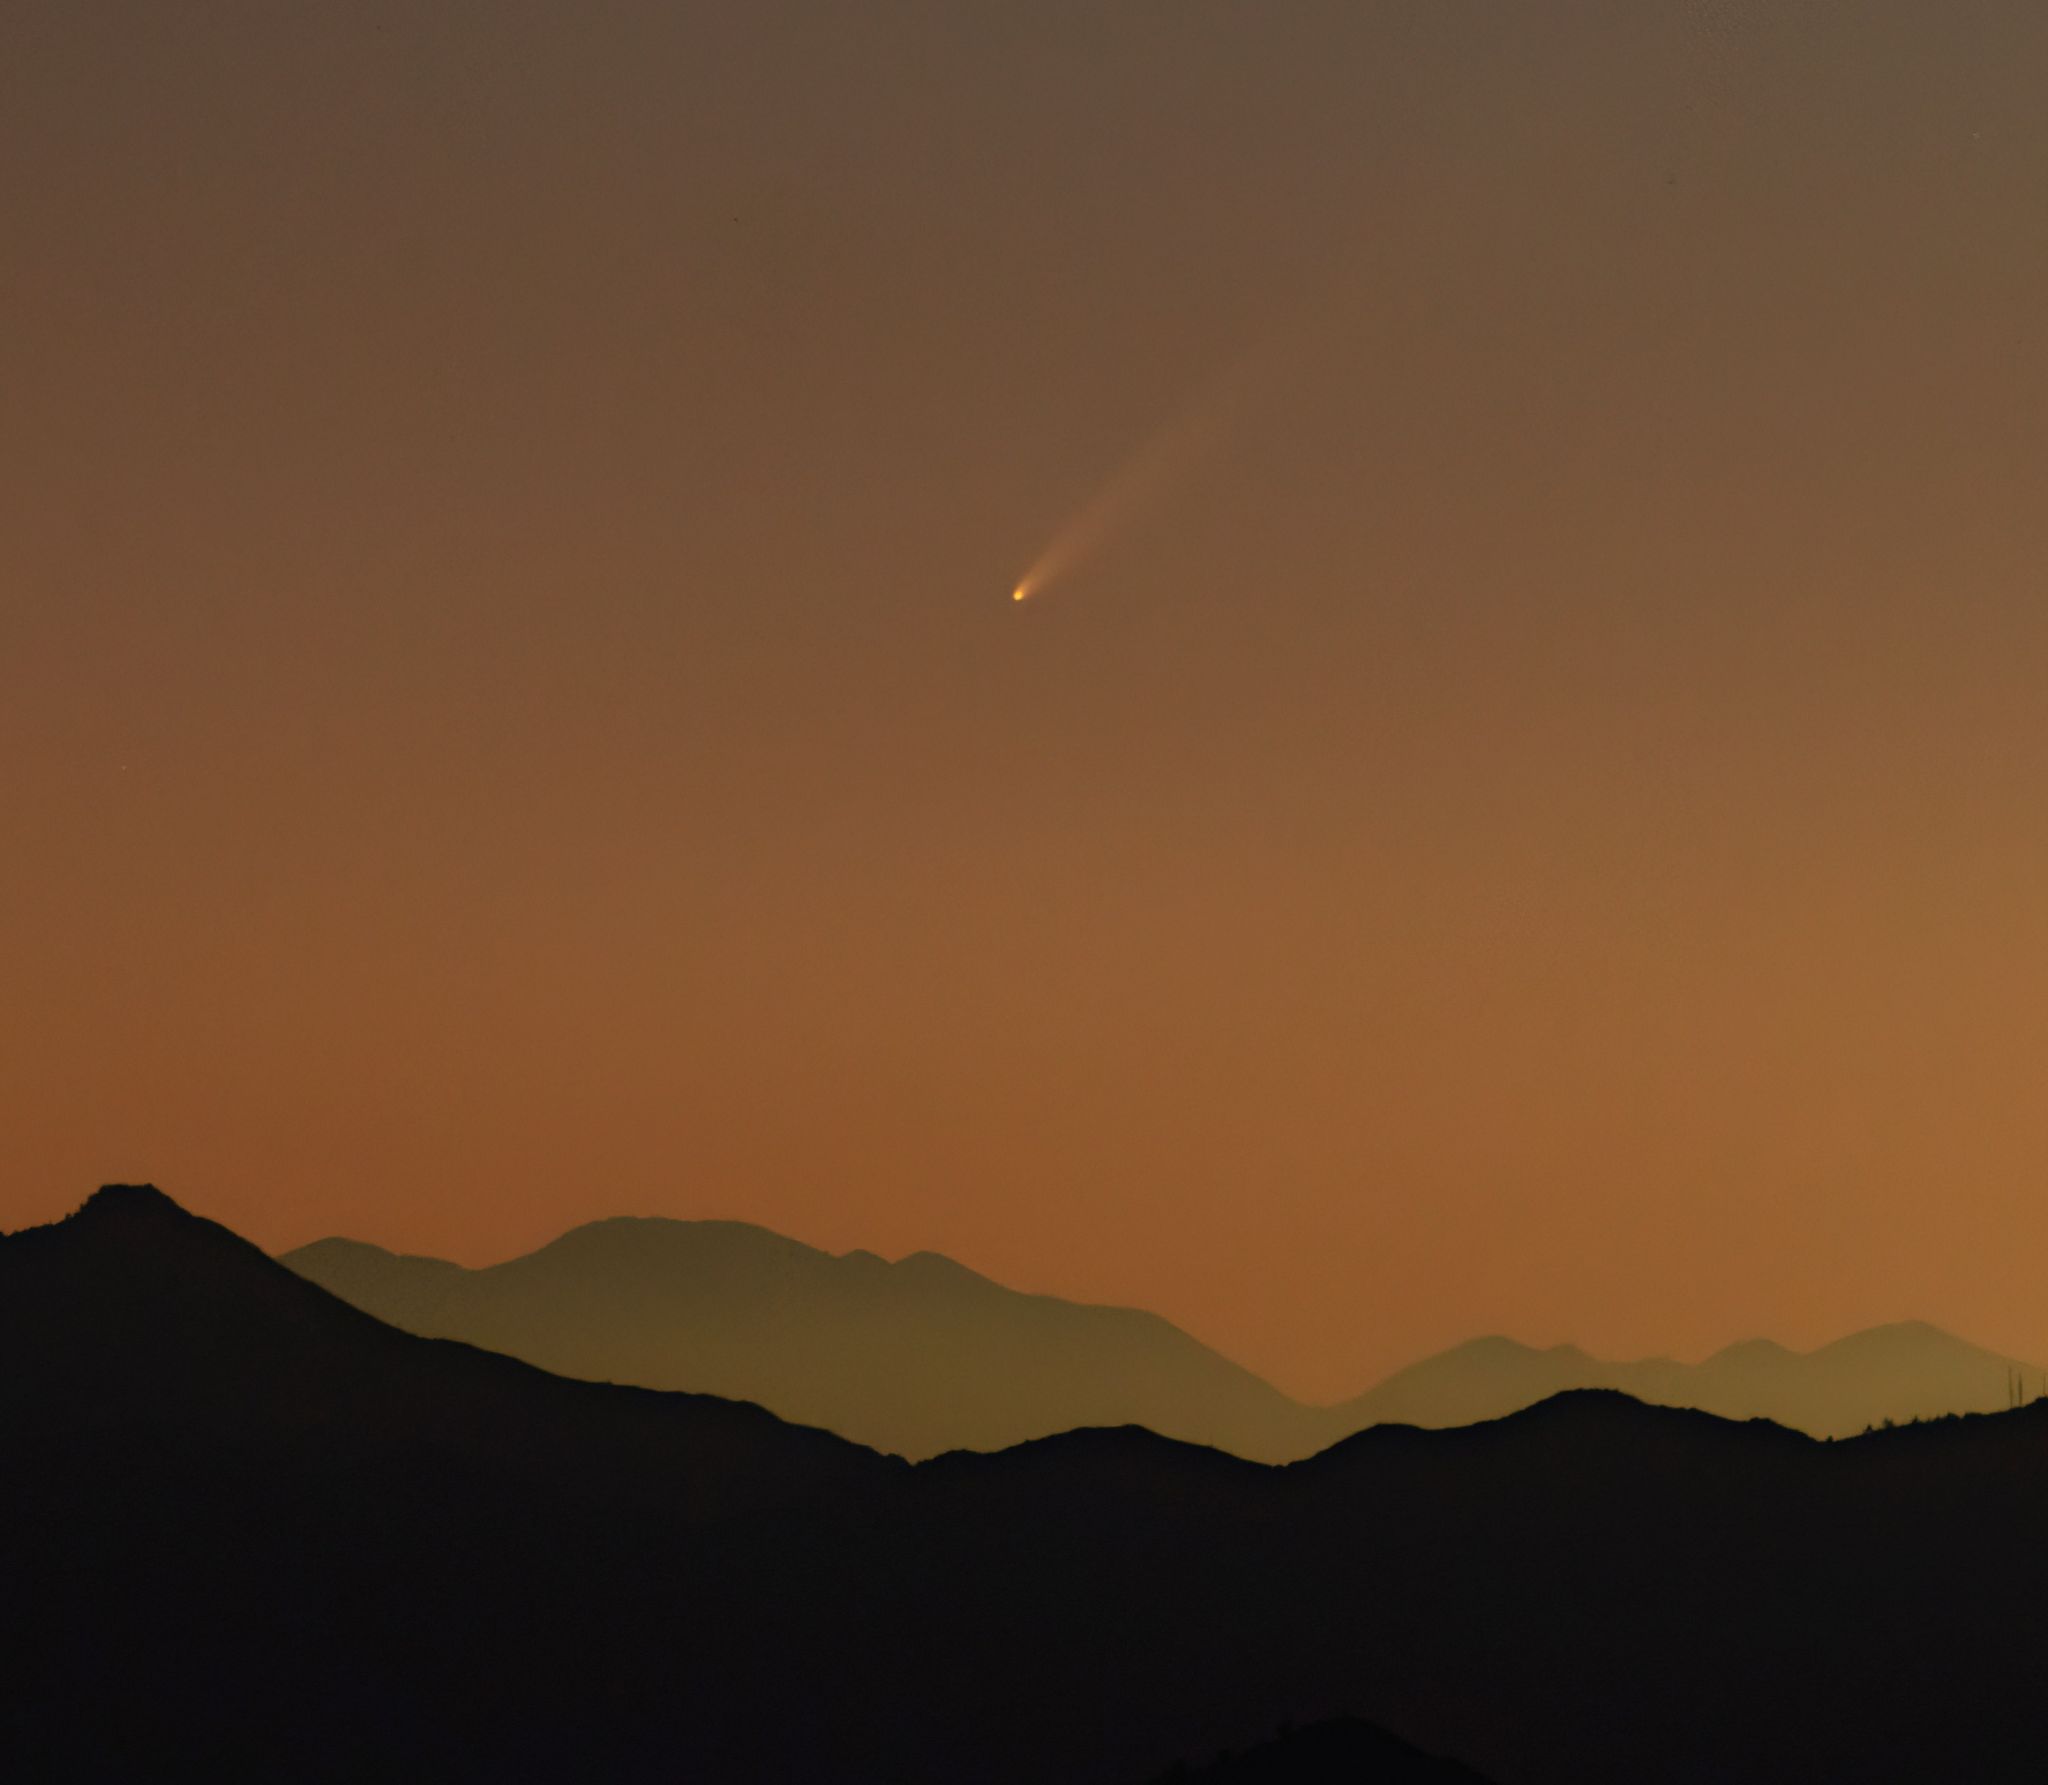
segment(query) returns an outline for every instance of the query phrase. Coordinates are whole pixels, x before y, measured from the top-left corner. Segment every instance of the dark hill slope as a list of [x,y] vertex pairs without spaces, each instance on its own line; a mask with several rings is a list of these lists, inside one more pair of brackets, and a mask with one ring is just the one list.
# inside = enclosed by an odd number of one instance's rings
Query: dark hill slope
[[329,1443],[364,1444],[422,1465],[441,1454],[509,1486],[580,1494],[593,1485],[609,1503],[630,1494],[679,1519],[713,1516],[790,1499],[863,1491],[901,1467],[839,1437],[790,1425],[745,1402],[564,1381],[525,1364],[461,1343],[420,1339],[394,1330],[302,1280],[226,1229],[189,1214],[152,1187],[103,1188],[72,1219],[0,1241],[0,1357],[18,1361],[4,1390],[16,1417],[235,1444],[258,1432],[316,1459]]
[[[739,1403],[569,1381],[467,1345],[406,1336],[354,1310],[149,1188],[113,1187],[66,1221],[0,1238],[0,1644],[12,1659],[0,1687],[0,1748],[12,1776],[39,1780],[208,1778],[497,1780],[662,1777],[661,1748],[715,1758],[728,1731],[774,1776],[796,1777],[813,1756],[755,1697],[742,1710],[719,1658],[731,1642],[758,1659],[793,1592],[787,1575],[740,1585],[729,1559],[776,1556],[779,1533],[822,1505],[855,1529],[906,1465]],[[828,1674],[834,1647],[856,1643],[833,1604],[812,1608],[786,1646]]]

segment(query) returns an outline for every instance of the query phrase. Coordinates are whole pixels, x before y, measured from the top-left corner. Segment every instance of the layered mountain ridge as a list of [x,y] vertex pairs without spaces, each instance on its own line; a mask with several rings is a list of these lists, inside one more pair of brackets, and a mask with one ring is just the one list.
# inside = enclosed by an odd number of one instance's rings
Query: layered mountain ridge
[[1269,1744],[1273,1731],[1359,1719],[1501,1785],[1810,1785],[1811,1780],[2031,1782],[2048,1743],[2048,1713],[2033,1686],[2048,1639],[2048,1554],[2028,1542],[2048,1468],[2048,1406],[1937,1421],[1838,1442],[1587,1389],[1451,1431],[1378,1424],[1303,1462],[1267,1467],[1135,1429],[1094,1429],[909,1466],[730,1401],[576,1382],[464,1345],[387,1328],[166,1199],[121,1191],[50,1227],[0,1238],[0,1629],[16,1658],[0,1695],[0,1753],[37,1780],[238,1777],[511,1781],[588,1777],[629,1785],[686,1776],[712,1784],[1125,1785]]
[[1481,1337],[1408,1367],[1360,1395],[1329,1408],[1301,1404],[1155,1314],[1017,1292],[931,1251],[890,1262],[864,1250],[837,1256],[748,1223],[621,1217],[579,1226],[534,1253],[480,1270],[332,1238],[283,1254],[282,1263],[377,1317],[414,1333],[457,1338],[572,1376],[731,1396],[911,1459],[958,1449],[994,1450],[1073,1427],[1132,1424],[1264,1462],[1303,1458],[1370,1424],[1452,1426],[1493,1419],[1570,1388],[1615,1388],[1643,1400],[1777,1422],[1819,1436],[1845,1436],[1877,1424],[2007,1407],[2015,1379],[2039,1390],[2043,1373],[1916,1322],[1874,1328],[1805,1354],[1760,1339],[1733,1344],[1696,1365],[1661,1359],[1607,1362],[1570,1345],[1539,1350],[1500,1336]]

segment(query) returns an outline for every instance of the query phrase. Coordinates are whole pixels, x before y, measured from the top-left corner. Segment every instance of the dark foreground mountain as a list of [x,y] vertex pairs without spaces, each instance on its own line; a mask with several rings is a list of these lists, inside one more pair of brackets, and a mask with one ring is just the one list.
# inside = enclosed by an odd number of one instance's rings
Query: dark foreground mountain
[[1078,1431],[996,1455],[954,1454],[911,1468],[730,1404],[562,1381],[497,1357],[385,1329],[151,1192],[104,1193],[71,1221],[0,1240],[0,1751],[16,1778],[955,1782],[1130,1785],[1315,1722],[1358,1718],[1504,1785],[2037,1780],[2048,1748],[2047,1406],[1829,1443],[1596,1392],[1567,1394],[1495,1423],[1439,1432],[1380,1426],[1281,1470],[1130,1430]]
[[992,1450],[1080,1426],[1132,1424],[1264,1462],[1301,1459],[1375,1422],[1447,1427],[1500,1417],[1571,1388],[1615,1388],[1646,1401],[1780,1423],[1819,1436],[1845,1436],[1873,1425],[2007,1407],[2016,1370],[2035,1389],[2042,1374],[1917,1322],[1877,1328],[1803,1355],[1761,1340],[1730,1347],[1702,1363],[1601,1361],[1570,1345],[1538,1350],[1503,1338],[1480,1339],[1420,1362],[1337,1408],[1305,1407],[1150,1313],[1018,1293],[931,1252],[892,1263],[860,1250],[838,1257],[742,1222],[615,1219],[579,1227],[533,1254],[479,1270],[331,1238],[283,1255],[284,1264],[358,1307],[408,1332],[461,1339],[571,1376],[738,1397],[885,1451],[919,1459],[957,1448]]

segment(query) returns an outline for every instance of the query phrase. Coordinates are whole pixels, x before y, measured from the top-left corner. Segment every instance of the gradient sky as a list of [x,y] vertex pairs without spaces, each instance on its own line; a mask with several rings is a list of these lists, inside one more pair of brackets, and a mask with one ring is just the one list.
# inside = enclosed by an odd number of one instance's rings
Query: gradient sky
[[[1017,1286],[1153,1306],[1297,1393],[1331,1397],[1474,1332],[1688,1356],[1757,1332],[1800,1344],[1907,1315],[2048,1360],[2048,10],[2034,1],[1076,4],[11,0],[0,34],[0,1227],[56,1217],[104,1179],[147,1178],[272,1247],[337,1232],[483,1263],[613,1212],[746,1217],[833,1249],[941,1250]],[[1017,607],[1014,580],[1163,427],[1204,434],[1060,582]]]

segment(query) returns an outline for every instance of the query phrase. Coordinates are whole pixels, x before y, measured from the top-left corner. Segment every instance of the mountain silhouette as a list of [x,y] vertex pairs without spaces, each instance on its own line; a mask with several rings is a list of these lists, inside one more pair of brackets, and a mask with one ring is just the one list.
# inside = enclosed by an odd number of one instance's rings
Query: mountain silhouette
[[570,1383],[488,1350],[407,1336],[301,1281],[227,1229],[188,1213],[152,1186],[106,1186],[68,1221],[11,1235],[0,1249],[0,1355],[31,1362],[7,1386],[24,1417],[86,1406],[95,1419],[149,1428],[172,1408],[180,1441],[266,1429],[289,1437],[314,1459],[332,1434],[374,1431],[385,1446],[421,1456],[448,1446],[504,1484],[557,1491],[593,1476],[642,1493],[671,1517],[707,1517],[816,1491],[846,1493],[891,1472],[891,1462],[833,1434],[801,1428],[729,1399]]
[[108,1191],[65,1222],[0,1238],[0,1626],[11,1660],[0,1690],[0,1752],[23,1779],[549,1780],[1133,1785],[1324,1722],[1361,1720],[1502,1785],[1811,1785],[1812,1780],[2033,1782],[2048,1751],[2048,1549],[2036,1540],[2048,1458],[2048,1404],[1829,1441],[1592,1389],[1568,1392],[1496,1421],[1440,1431],[1379,1424],[1303,1462],[1272,1468],[1132,1428],[1067,1432],[995,1454],[957,1452],[910,1466],[727,1401],[570,1381],[472,1348],[388,1329],[151,1191]]
[[1478,1774],[1458,1763],[1427,1755],[1383,1730],[1355,1719],[1338,1719],[1284,1732],[1242,1753],[1226,1754],[1201,1767],[1178,1765],[1159,1780],[1157,1785],[1486,1785]]
[[892,1263],[864,1250],[836,1256],[743,1222],[616,1218],[578,1227],[535,1253],[478,1271],[333,1238],[282,1255],[283,1264],[353,1304],[409,1332],[458,1338],[570,1376],[713,1393],[756,1402],[793,1421],[824,1427],[884,1451],[918,1459],[956,1448],[992,1450],[1080,1426],[1132,1424],[1261,1459],[1285,1459],[1316,1447],[1318,1433],[1297,1403],[1159,1317],[1136,1310],[1088,1305],[1010,1290],[936,1253],[921,1252]]
[[1447,1427],[1496,1418],[1570,1388],[1616,1388],[1640,1400],[1713,1412],[1732,1419],[1764,1418],[1821,1437],[1847,1436],[1880,1424],[2007,1408],[2016,1380],[2029,1399],[2048,1386],[2041,1369],[1987,1351],[1922,1322],[1904,1322],[1861,1331],[1805,1354],[1759,1339],[1732,1345],[1695,1365],[1660,1359],[1615,1362],[1600,1360],[1571,1345],[1536,1350],[1499,1336],[1479,1339],[1424,1360],[1329,1411],[1338,1426],[1352,1431],[1380,1421]]
[[570,1376],[749,1399],[781,1415],[914,1460],[961,1448],[994,1450],[1076,1427],[1131,1424],[1263,1462],[1297,1460],[1376,1422],[1446,1427],[1500,1417],[1570,1388],[1618,1388],[1641,1400],[1773,1421],[1819,1436],[1846,1436],[1872,1425],[2007,1407],[2015,1370],[2036,1390],[2044,1375],[1918,1322],[1876,1328],[1803,1355],[1761,1340],[1732,1346],[1701,1363],[1600,1360],[1571,1345],[1538,1350],[1501,1337],[1481,1338],[1421,1361],[1334,1408],[1302,1405],[1155,1315],[1016,1292],[932,1252],[892,1263],[864,1250],[837,1256],[741,1222],[619,1218],[578,1227],[537,1252],[480,1270],[332,1238],[284,1254],[281,1262],[361,1309],[409,1332],[460,1339]]

